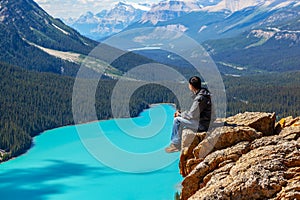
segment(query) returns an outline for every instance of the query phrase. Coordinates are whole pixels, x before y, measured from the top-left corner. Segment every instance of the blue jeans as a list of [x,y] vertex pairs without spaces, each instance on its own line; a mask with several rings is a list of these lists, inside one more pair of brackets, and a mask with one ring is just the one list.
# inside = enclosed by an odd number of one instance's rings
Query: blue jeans
[[185,128],[191,129],[196,131],[198,129],[199,123],[197,120],[188,120],[181,117],[176,117],[173,122],[173,126],[171,138],[171,143],[175,145],[176,146],[180,147],[181,146],[182,134],[182,130]]

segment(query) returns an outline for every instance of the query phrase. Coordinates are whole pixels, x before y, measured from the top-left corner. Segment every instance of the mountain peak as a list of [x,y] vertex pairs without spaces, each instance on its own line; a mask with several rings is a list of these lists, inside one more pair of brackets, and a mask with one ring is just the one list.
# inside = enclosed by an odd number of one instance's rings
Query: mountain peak
[[[97,40],[108,37],[125,29],[129,26],[129,28],[139,28],[147,26],[158,26],[165,25],[171,27],[183,27],[184,32],[192,33],[192,35],[196,35],[197,39],[217,38],[221,35],[228,36],[232,33],[240,33],[246,30],[252,25],[257,24],[257,20],[261,20],[268,15],[272,15],[279,10],[291,7],[295,7],[299,4],[298,0],[210,0],[165,0],[151,5],[147,4],[133,3],[128,1],[121,1],[115,4],[113,8],[95,16],[90,16],[90,19],[84,19],[72,25],[73,27],[78,29],[81,33]],[[207,25],[213,23],[219,24],[214,26]],[[209,37],[197,37],[204,34]]]
[[128,6],[133,8],[137,10],[148,11],[150,10],[152,5],[151,4],[143,3],[139,3],[124,1],[119,1],[121,2],[117,2],[114,7],[114,8],[122,6]]
[[155,25],[159,22],[166,21],[182,16],[184,14],[189,13],[195,11],[200,11],[203,7],[198,1],[194,0],[183,1],[181,0],[169,0],[165,1],[162,1],[157,4],[153,5],[149,12],[145,13],[140,22],[145,23],[149,22]]
[[123,30],[131,24],[138,21],[142,18],[142,15],[150,9],[151,5],[147,4],[133,3],[125,1],[121,1],[114,4],[113,9],[107,10],[103,10],[95,15],[90,12],[82,16],[71,25],[73,27],[80,31],[82,34],[94,39],[99,40],[106,37],[119,32]]
[[154,12],[157,11],[165,10],[177,12],[188,12],[200,10],[202,7],[200,3],[199,5],[199,2],[195,0],[189,0],[185,1],[179,0],[168,0],[166,1],[162,1],[159,3],[153,6],[150,11]]
[[45,49],[60,51],[66,51],[87,54],[97,43],[81,36],[78,32],[67,26],[60,20],[54,18],[49,15],[32,0],[9,0],[1,1],[0,8],[0,33],[1,37],[0,46],[0,61],[6,62],[26,68],[31,69],[35,69],[39,71],[46,71],[60,73],[60,68],[66,66],[66,65],[75,67],[73,64],[68,64],[64,63],[56,57],[48,53]]

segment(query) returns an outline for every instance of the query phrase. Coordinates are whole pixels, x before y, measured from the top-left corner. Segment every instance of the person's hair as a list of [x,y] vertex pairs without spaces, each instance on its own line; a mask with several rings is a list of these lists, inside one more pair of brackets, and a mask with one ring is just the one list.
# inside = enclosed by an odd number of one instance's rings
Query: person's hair
[[194,76],[189,79],[189,83],[196,89],[201,89],[201,80],[198,76]]

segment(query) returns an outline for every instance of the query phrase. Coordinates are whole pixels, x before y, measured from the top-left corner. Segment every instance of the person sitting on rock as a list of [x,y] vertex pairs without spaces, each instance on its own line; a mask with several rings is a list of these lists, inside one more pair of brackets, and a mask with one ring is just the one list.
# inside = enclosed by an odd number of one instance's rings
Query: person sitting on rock
[[202,132],[208,130],[211,118],[211,112],[212,108],[211,97],[210,92],[206,88],[202,88],[201,84],[201,80],[198,76],[194,76],[189,79],[189,88],[193,95],[193,103],[189,111],[182,112],[178,111],[175,112],[174,117],[172,133],[171,138],[171,145],[164,150],[169,153],[177,152],[181,150],[181,142],[182,132],[183,128],[188,128],[195,131]]

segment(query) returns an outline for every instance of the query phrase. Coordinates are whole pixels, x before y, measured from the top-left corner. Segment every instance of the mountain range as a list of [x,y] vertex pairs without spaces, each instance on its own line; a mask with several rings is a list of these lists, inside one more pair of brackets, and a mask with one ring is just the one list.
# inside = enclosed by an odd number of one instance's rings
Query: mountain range
[[[182,32],[199,42],[210,54],[218,66],[222,74],[237,76],[255,73],[268,72],[279,72],[299,70],[300,34],[300,3],[295,0],[252,0],[248,1],[228,0],[204,0],[182,1],[177,0],[165,1],[153,5],[122,2],[118,3],[110,10],[104,10],[95,15],[90,12],[80,18],[73,24],[77,31],[66,25],[60,19],[56,19],[49,15],[32,0],[17,0],[13,1],[0,1],[0,33],[1,37],[0,44],[0,61],[25,68],[43,72],[50,72],[67,75],[75,75],[83,58],[99,43],[81,35],[83,34],[93,39],[98,38],[104,38],[122,31],[146,27],[164,27]],[[158,55],[152,52],[143,54],[149,58],[167,64],[182,66],[184,63],[171,59],[168,53]],[[119,66],[119,70],[113,69],[119,75],[124,69]],[[96,35],[90,34],[92,29]],[[79,27],[85,27],[85,32]],[[129,66],[128,63],[123,65]]]
[[[230,114],[257,109],[274,111],[286,115],[298,114],[299,80],[299,65],[300,2],[296,1],[243,1],[203,0],[190,2],[182,1],[165,1],[150,6],[145,4],[132,4],[131,11],[123,2],[115,7],[123,7],[123,17],[124,25],[117,31],[122,31],[142,27],[161,27],[174,28],[185,33],[203,45],[217,63],[222,74],[227,75],[224,80],[228,94]],[[0,5],[0,81],[1,86],[0,107],[0,162],[25,152],[32,144],[31,137],[48,129],[73,123],[72,112],[72,91],[75,79],[68,76],[75,76],[81,62],[99,43],[83,36],[77,31],[66,25],[60,19],[56,19],[49,15],[32,0],[1,0]],[[152,59],[147,59],[130,52],[117,61],[111,71],[120,75],[136,66],[151,62],[155,60],[182,68],[186,63],[169,56],[169,52],[145,52],[144,55]],[[163,95],[175,95],[159,88],[155,90],[145,90],[141,87],[142,95],[138,98],[132,98],[131,104],[135,115],[152,103],[167,102]],[[116,80],[102,80],[101,88],[95,105],[99,111],[99,119],[111,118],[111,94]],[[104,11],[96,16],[100,18],[120,16],[118,10]],[[231,76],[247,75],[258,72],[268,72],[258,76],[245,76],[241,78],[236,78]],[[105,25],[114,27],[115,20],[110,20]],[[90,18],[82,18],[82,23]],[[268,73],[291,71],[286,73]],[[108,48],[106,53],[113,50]],[[109,32],[105,34],[116,34]]]
[[80,55],[87,55],[98,43],[81,35],[73,29],[67,26],[60,20],[56,19],[49,15],[43,10],[32,0],[15,0],[13,1],[0,1],[0,61],[19,66],[28,69],[44,72],[50,72],[69,75],[74,75],[79,67]]
[[100,40],[104,38],[108,37],[123,30],[128,26],[133,23],[141,20],[143,14],[150,10],[151,5],[147,4],[136,4],[134,3],[130,4],[122,2],[118,2],[111,10],[103,10],[96,14],[91,13],[93,12],[88,12],[75,20],[69,19],[64,20],[67,24],[80,32],[81,34],[86,36],[95,40]]
[[129,29],[148,26],[158,26],[175,25],[189,34],[202,40],[231,36],[233,29],[239,29],[238,34],[251,26],[259,24],[261,20],[269,17],[278,10],[288,9],[292,6],[298,7],[299,2],[295,0],[246,0],[193,0],[186,1],[178,0],[171,0],[169,1],[162,1],[156,4],[149,5],[145,4],[139,4],[127,2],[121,2],[117,4],[110,10],[103,10],[96,14],[88,12],[72,22],[68,22],[69,25],[77,30],[82,34],[94,39],[100,40],[123,30],[129,26]]
[[[151,27],[163,27],[184,33],[197,41],[204,46],[216,62],[220,70],[224,74],[238,76],[251,73],[258,73],[265,72],[299,70],[300,34],[300,2],[297,0],[264,0],[193,0],[186,1],[176,0],[169,0],[149,5],[145,5],[143,10],[135,7],[131,3],[127,2],[118,3],[113,9],[109,11],[105,10],[95,15],[89,12],[85,15],[80,17],[75,23],[70,25],[84,35],[100,41],[119,32],[140,28]],[[168,59],[168,55],[156,57],[154,53],[144,54],[143,55],[155,60],[168,64],[174,64],[174,60]],[[178,65],[183,65],[183,63],[175,61]],[[125,14],[124,10],[128,10]]]

